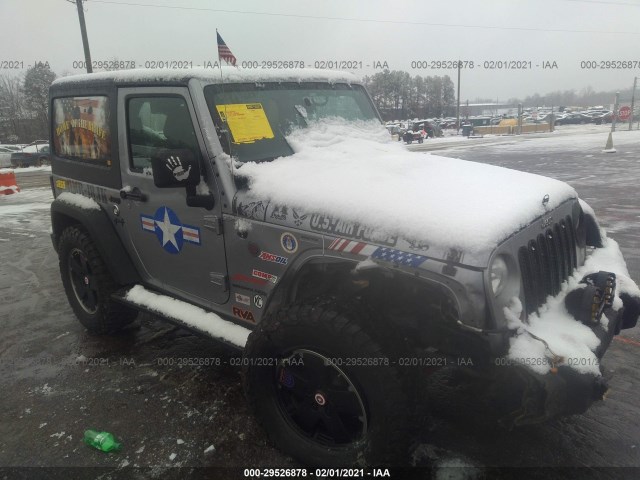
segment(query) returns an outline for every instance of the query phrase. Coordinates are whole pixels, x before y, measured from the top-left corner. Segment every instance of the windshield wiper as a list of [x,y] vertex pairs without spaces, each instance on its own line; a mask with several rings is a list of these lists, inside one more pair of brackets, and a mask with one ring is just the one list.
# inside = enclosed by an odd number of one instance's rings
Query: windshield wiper
[[309,123],[308,122],[308,115],[305,107],[301,105],[294,105],[294,109],[302,119],[306,127],[308,127]]

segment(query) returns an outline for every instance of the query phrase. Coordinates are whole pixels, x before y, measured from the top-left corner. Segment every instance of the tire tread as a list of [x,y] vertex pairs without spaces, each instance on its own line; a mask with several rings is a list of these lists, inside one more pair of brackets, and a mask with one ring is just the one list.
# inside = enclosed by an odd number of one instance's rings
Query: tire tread
[[[119,290],[120,286],[116,284],[89,234],[79,226],[70,226],[65,229],[60,236],[58,245],[60,270],[64,287],[74,312],[81,322],[91,333],[98,334],[114,333],[133,321],[137,315],[137,311],[117,302],[111,298],[112,294]],[[96,282],[98,286],[98,310],[95,314],[91,315],[84,311],[77,301],[69,280],[67,268],[67,252],[74,247],[78,248],[84,252],[91,267]]]

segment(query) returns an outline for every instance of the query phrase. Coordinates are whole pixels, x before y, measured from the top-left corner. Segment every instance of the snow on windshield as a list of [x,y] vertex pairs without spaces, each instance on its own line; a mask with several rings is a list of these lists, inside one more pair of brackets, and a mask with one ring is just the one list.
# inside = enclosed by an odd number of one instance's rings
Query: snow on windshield
[[249,189],[254,196],[297,208],[375,227],[382,233],[427,241],[434,245],[459,248],[471,255],[489,250],[509,235],[546,212],[541,200],[546,193],[551,197],[548,207],[554,208],[567,199],[577,197],[576,191],[565,183],[544,177],[503,168],[433,155],[416,155],[390,139],[389,133],[379,122],[351,121],[333,118],[310,123],[309,128],[295,130],[286,138],[294,151],[294,155],[262,163],[245,163],[236,170],[237,174],[248,178]]

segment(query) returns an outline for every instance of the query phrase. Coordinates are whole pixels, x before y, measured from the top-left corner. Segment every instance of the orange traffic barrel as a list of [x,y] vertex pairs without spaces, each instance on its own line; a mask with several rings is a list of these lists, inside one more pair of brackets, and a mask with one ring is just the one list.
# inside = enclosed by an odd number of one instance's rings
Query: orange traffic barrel
[[17,185],[15,174],[13,170],[0,170],[0,195],[6,195],[16,193],[20,191],[19,187]]

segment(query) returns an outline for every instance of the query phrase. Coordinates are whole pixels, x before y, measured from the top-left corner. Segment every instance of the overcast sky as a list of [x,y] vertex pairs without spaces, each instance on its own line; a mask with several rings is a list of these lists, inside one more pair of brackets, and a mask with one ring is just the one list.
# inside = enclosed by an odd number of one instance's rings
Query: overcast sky
[[[387,62],[390,69],[425,75],[449,75],[456,81],[456,70],[411,70],[411,61],[460,59],[474,61],[476,69],[462,71],[462,100],[486,97],[503,100],[556,90],[574,89],[578,92],[588,86],[601,90],[631,87],[634,75],[640,75],[640,0],[478,0],[413,1],[370,0],[366,1],[326,0],[310,2],[298,0],[246,1],[216,0],[89,0],[84,4],[92,60],[133,60],[142,67],[145,61],[186,60],[196,65],[217,60],[216,27],[239,61],[302,60],[308,67],[321,60],[350,60],[363,63],[364,69],[356,71],[360,76],[373,73],[373,62]],[[73,62],[84,59],[76,7],[65,0],[0,0],[0,59],[24,62],[25,68],[35,61],[48,61],[56,74],[81,73],[81,69],[73,69]],[[582,69],[580,62],[591,61],[628,60],[636,62],[636,69]],[[492,70],[483,68],[484,61],[511,60],[531,62],[532,70]],[[542,69],[544,61],[557,63],[558,69]]]

